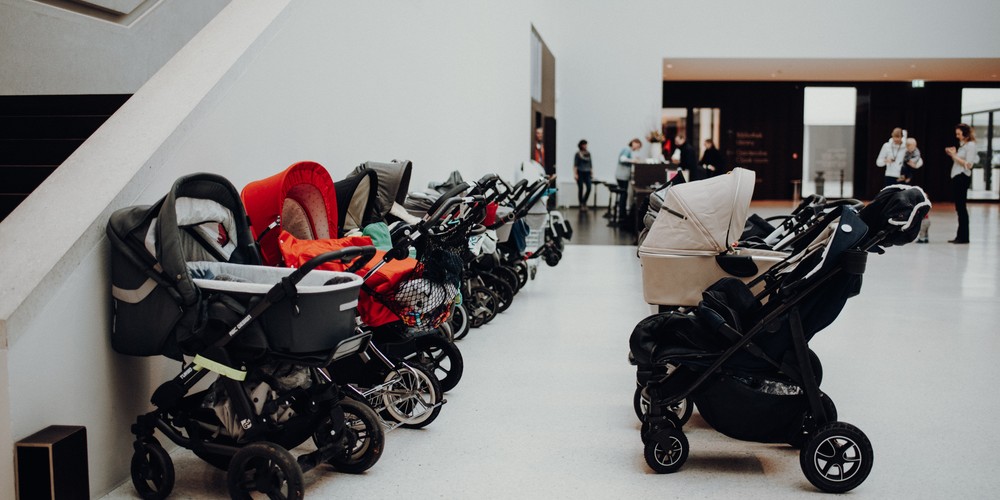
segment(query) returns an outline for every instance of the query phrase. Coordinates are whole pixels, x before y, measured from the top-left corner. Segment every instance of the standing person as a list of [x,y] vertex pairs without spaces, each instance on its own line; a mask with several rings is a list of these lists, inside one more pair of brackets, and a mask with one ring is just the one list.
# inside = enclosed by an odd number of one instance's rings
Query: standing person
[[587,212],[587,202],[591,193],[592,183],[592,164],[591,155],[588,149],[588,143],[585,139],[578,142],[578,151],[574,158],[574,178],[578,186],[578,199],[581,212]]
[[948,243],[961,244],[969,244],[969,217],[967,207],[967,193],[971,183],[972,169],[978,158],[975,140],[974,131],[970,126],[964,123],[959,123],[955,128],[955,135],[959,144],[957,148],[953,146],[945,148],[945,152],[953,161],[951,172],[951,185],[953,197],[958,218],[958,230],[955,238]]
[[893,129],[890,140],[885,143],[881,148],[876,160],[876,167],[885,168],[883,188],[898,183],[905,150],[903,142],[903,130],[898,127]]
[[627,147],[623,148],[619,154],[618,163],[616,171],[616,181],[621,192],[618,199],[618,219],[623,220],[626,216],[628,197],[627,198],[628,189],[631,178],[631,166],[637,162],[636,152],[641,148],[641,141],[637,138],[633,138]]
[[540,127],[535,129],[535,141],[532,158],[536,162],[544,168],[546,168],[543,135],[543,129]]
[[705,139],[704,144],[705,150],[699,163],[705,170],[707,178],[721,173],[725,172],[725,160],[721,152],[715,145],[713,139]]
[[688,170],[690,181],[702,180],[706,177],[705,169],[698,162],[697,152],[693,146],[687,142],[685,135],[676,135],[675,140],[676,150],[672,157],[672,161],[682,169]]

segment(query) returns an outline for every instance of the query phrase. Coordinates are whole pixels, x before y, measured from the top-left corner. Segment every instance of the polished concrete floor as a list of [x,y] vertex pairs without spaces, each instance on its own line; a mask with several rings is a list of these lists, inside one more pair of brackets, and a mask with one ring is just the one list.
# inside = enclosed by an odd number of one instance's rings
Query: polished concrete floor
[[[692,448],[686,465],[674,475],[654,475],[644,463],[638,423],[631,406],[635,372],[626,360],[628,336],[635,324],[650,312],[641,295],[641,274],[634,247],[623,245],[574,245],[567,246],[562,263],[553,268],[543,266],[506,312],[459,342],[466,364],[465,377],[450,394],[439,418],[424,430],[397,429],[388,434],[383,459],[365,474],[353,476],[322,468],[306,474],[308,498],[740,498],[797,498],[820,495],[801,474],[797,451],[786,446],[738,442],[716,433],[696,414],[685,428]],[[867,481],[848,495],[854,498],[888,499],[1000,498],[1000,433],[995,431],[1000,402],[996,385],[1000,375],[1000,205],[973,205],[971,245],[954,245],[944,242],[954,236],[955,216],[950,206],[936,207],[932,214],[931,244],[909,244],[869,258],[862,294],[850,300],[839,318],[810,343],[822,360],[825,372],[823,388],[837,404],[840,419],[860,427],[874,444],[874,467]],[[174,498],[226,498],[225,477],[184,450],[172,452],[178,470]],[[128,482],[109,495],[109,499],[137,498]],[[781,213],[784,203],[755,206],[762,213]]]

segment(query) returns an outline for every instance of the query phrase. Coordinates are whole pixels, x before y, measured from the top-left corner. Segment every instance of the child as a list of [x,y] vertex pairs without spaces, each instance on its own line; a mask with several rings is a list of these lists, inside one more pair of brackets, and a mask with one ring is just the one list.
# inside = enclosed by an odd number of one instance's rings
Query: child
[[[911,184],[913,175],[917,169],[921,167],[923,163],[919,149],[917,149],[917,142],[914,138],[910,137],[906,139],[906,149],[904,156],[898,181],[905,184]],[[911,160],[913,161],[913,166],[909,165]]]

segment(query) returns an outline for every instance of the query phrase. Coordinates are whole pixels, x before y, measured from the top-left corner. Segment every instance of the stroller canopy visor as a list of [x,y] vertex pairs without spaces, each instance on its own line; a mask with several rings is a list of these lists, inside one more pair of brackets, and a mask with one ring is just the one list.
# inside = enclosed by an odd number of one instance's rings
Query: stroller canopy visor
[[704,180],[676,185],[666,190],[662,207],[646,238],[639,249],[640,253],[655,254],[716,255],[729,251],[742,234],[747,217],[755,183],[755,172],[741,168],[737,168],[728,174]]
[[382,212],[380,215],[384,218],[392,209],[395,203],[403,205],[409,188],[412,166],[412,162],[404,160],[387,163],[374,162],[370,161],[363,164],[356,168],[354,174],[361,173],[367,170],[373,170],[377,173],[379,206]]
[[381,212],[377,199],[378,187],[378,173],[374,170],[368,169],[351,175],[345,179],[336,182],[336,188],[339,217],[339,235],[343,236],[364,228],[370,224],[383,221],[384,217]]
[[263,261],[269,265],[279,265],[281,256],[277,241],[279,230],[267,230],[271,224],[280,221],[280,227],[301,239],[328,238],[337,237],[338,212],[333,182],[329,174],[323,166],[314,162],[304,161],[293,164],[283,171],[265,179],[252,182],[243,189],[241,196],[251,222],[254,235],[259,241]]

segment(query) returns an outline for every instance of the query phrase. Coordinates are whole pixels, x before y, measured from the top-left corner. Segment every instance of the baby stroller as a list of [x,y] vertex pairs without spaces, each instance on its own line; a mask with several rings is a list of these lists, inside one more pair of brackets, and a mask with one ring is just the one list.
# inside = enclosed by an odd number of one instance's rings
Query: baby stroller
[[[631,352],[641,371],[649,370],[644,390],[650,404],[641,431],[646,462],[657,473],[677,472],[688,456],[689,445],[674,407],[687,398],[696,405],[707,423],[725,435],[742,440],[769,443],[786,443],[800,447],[800,465],[808,481],[824,492],[846,492],[863,483],[872,468],[873,452],[869,438],[857,427],[837,420],[836,408],[829,396],[820,390],[822,374],[818,356],[807,347],[810,338],[834,321],[849,298],[859,294],[868,252],[882,253],[884,247],[909,243],[916,237],[921,219],[931,206],[921,189],[892,186],[883,190],[860,214],[847,205],[836,208],[811,227],[791,251],[791,255],[749,283],[730,277],[721,279],[706,290],[699,305],[688,313],[670,312],[652,316],[639,323],[630,337]],[[751,290],[760,283],[764,290],[754,294]]]
[[[269,178],[250,183],[244,188],[242,196],[261,244],[262,254],[275,256],[270,261],[294,267],[321,253],[351,246],[372,244],[367,237],[345,237],[338,224],[342,219],[354,233],[368,234],[368,230],[379,223],[384,227],[381,211],[393,201],[383,204],[372,200],[373,193],[381,190],[382,180],[375,169],[359,167],[356,174],[338,183],[356,188],[353,192],[335,186],[325,168],[315,162],[300,162]],[[402,284],[418,263],[406,257],[406,249],[394,252],[391,263],[378,264],[380,269],[364,267],[358,271],[366,273],[358,308],[365,328],[373,333],[374,344],[369,346],[370,352],[360,358],[378,361],[357,366],[354,359],[338,362],[337,371],[355,376],[352,382],[363,383],[369,400],[376,401],[375,408],[383,405],[386,392],[398,393],[401,389],[380,378],[377,384],[370,377],[389,377],[400,371],[385,363],[386,359],[393,360],[392,365],[404,362],[409,368],[403,367],[404,379],[418,382],[412,395],[399,400],[400,405],[411,401],[417,405],[405,411],[398,405],[388,410],[388,415],[409,427],[428,425],[439,413],[444,391],[454,387],[461,378],[463,367],[460,350],[444,337],[427,329],[412,335],[401,321],[414,318],[403,318],[377,298],[377,293],[384,293]],[[394,244],[387,237],[380,243],[390,248],[408,243]],[[334,262],[323,267],[342,271]],[[387,254],[380,252],[379,261]],[[268,233],[268,226],[276,229]]]
[[669,186],[663,193],[663,202],[658,214],[638,250],[642,271],[644,297],[647,303],[666,307],[691,306],[697,305],[704,290],[722,277],[733,276],[749,281],[786,257],[787,253],[763,249],[742,247],[736,244],[744,230],[755,181],[754,171],[737,168],[728,174],[700,181]]
[[[317,370],[336,359],[358,352],[367,336],[355,334],[353,308],[361,282],[354,274],[313,270],[316,266],[333,259],[368,261],[375,248],[359,248],[320,256],[295,271],[262,267],[237,192],[225,178],[210,174],[194,174],[178,179],[168,194],[152,206],[136,206],[114,212],[106,228],[111,245],[112,292],[114,309],[111,343],[116,352],[136,356],[163,355],[183,362],[179,376],[162,384],[150,398],[156,409],[138,417],[131,430],[135,437],[131,469],[132,482],[142,498],[165,499],[176,480],[171,459],[154,436],[154,430],[215,466],[228,470],[227,479],[230,495],[240,499],[257,490],[275,498],[303,498],[303,473],[324,462],[346,472],[360,472],[374,465],[382,453],[383,433],[372,410],[346,397],[339,386],[321,377]],[[313,437],[318,449],[295,458],[287,451]],[[212,372],[220,376],[209,389],[189,395],[195,384]]]
[[773,250],[782,250],[789,246],[797,237],[803,233],[814,223],[821,219],[823,215],[843,205],[851,206],[860,211],[864,206],[863,202],[855,199],[847,199],[828,200],[820,195],[809,195],[804,198],[790,214],[773,216],[766,219],[754,214],[749,217],[740,240],[742,244],[759,248],[769,248]]

